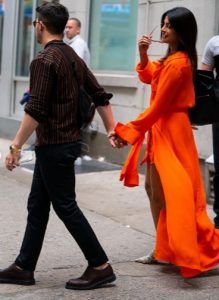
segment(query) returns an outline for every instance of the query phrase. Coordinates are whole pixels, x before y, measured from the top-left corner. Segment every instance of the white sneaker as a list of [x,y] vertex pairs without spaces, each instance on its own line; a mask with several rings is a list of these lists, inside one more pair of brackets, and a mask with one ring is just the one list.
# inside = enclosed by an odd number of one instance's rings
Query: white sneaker
[[144,256],[135,260],[135,262],[137,262],[145,264],[151,264],[155,262],[156,262],[154,255],[154,249],[146,256]]

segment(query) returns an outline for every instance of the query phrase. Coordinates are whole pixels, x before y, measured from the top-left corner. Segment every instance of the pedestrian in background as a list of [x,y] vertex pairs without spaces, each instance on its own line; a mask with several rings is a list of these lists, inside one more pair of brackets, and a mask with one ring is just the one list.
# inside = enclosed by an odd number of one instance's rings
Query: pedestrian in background
[[70,39],[69,44],[78,55],[80,58],[84,60],[88,67],[89,69],[90,65],[90,53],[88,47],[86,43],[82,38],[80,34],[81,26],[81,22],[76,18],[70,18],[67,23],[65,29],[66,36]]
[[[25,114],[20,128],[11,146],[5,161],[6,168],[10,171],[14,170],[14,165],[19,166],[19,159],[22,146],[35,129],[37,137],[36,144],[36,160],[31,189],[28,201],[28,217],[26,229],[20,252],[14,263],[6,269],[0,271],[0,282],[27,285],[35,284],[34,272],[41,250],[49,218],[50,205],[52,204],[55,211],[79,246],[88,262],[88,266],[84,274],[80,278],[69,280],[65,287],[71,289],[91,289],[112,281],[116,279],[111,266],[107,263],[108,259],[89,223],[77,205],[75,191],[75,180],[74,163],[81,151],[81,138],[77,123],[77,110],[79,94],[79,89],[77,81],[73,73],[72,67],[62,50],[54,46],[57,43],[77,65],[82,83],[86,91],[92,98],[103,121],[108,133],[112,132],[115,125],[109,101],[112,95],[105,92],[84,62],[72,49],[62,41],[62,35],[69,17],[67,8],[60,4],[47,2],[36,9],[37,13],[37,20],[33,22],[36,29],[37,42],[43,45],[44,50],[31,62],[30,71],[30,97],[25,109]],[[115,148],[115,141],[114,137],[109,137],[110,144]]]
[[195,18],[191,11],[183,7],[177,7],[164,13],[161,19],[161,42],[168,44],[167,54],[158,61],[150,62],[147,53],[150,44],[154,41],[152,35],[142,37],[139,41],[140,62],[136,69],[142,82],[151,84],[151,91],[150,107],[140,114],[138,118],[125,125],[118,123],[115,129],[116,134],[133,146],[121,174],[120,180],[124,180],[124,185],[131,187],[138,185],[137,163],[141,147],[145,137],[145,133],[148,132],[146,152],[142,164],[147,162],[147,168],[145,186],[150,202],[151,210],[157,232],[155,252],[135,260],[142,263],[151,263],[157,260],[169,262],[181,267],[181,272],[184,277],[191,277],[215,267],[219,262],[219,231],[214,226],[207,215],[205,193],[199,166],[199,160],[187,108],[195,106],[195,95],[193,82],[197,69],[197,53],[196,49],[197,31],[197,26]]
[[[69,44],[72,48],[77,54],[81,59],[83,59],[89,69],[90,65],[90,53],[87,45],[80,35],[81,25],[81,21],[76,18],[70,18],[67,23],[65,29],[66,36],[70,39]],[[81,155],[80,155],[75,162],[76,165],[80,165],[82,164],[82,160]],[[81,129],[81,136],[83,136],[83,132]]]
[[[215,228],[219,229],[219,124],[213,124],[212,126],[213,140],[213,146],[214,164],[215,172],[213,181],[214,191],[214,198],[213,209],[216,215],[214,219],[215,227]],[[216,79],[219,85],[219,35],[217,35],[210,39],[207,44],[202,58],[202,64],[201,69],[211,71],[215,69],[216,71]]]

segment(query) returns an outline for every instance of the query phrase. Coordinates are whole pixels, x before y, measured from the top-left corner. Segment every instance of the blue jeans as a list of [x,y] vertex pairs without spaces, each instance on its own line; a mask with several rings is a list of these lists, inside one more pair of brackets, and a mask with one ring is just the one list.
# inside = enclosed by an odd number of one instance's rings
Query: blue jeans
[[78,244],[82,251],[90,266],[95,267],[105,264],[108,260],[106,255],[87,220],[77,205],[75,191],[75,176],[74,163],[76,159],[80,154],[81,150],[81,143],[76,141],[71,143],[59,145],[42,146],[36,149],[36,161],[31,190],[28,200],[28,216],[26,230],[20,252],[15,262],[15,264],[24,269],[30,271],[34,271],[40,254],[47,225],[49,219],[50,205],[52,203],[54,209],[59,218],[63,221],[66,227]]

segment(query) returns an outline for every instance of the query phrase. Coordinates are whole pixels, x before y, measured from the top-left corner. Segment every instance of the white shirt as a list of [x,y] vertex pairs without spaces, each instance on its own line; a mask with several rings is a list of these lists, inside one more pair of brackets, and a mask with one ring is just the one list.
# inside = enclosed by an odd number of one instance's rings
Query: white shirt
[[203,63],[210,66],[215,67],[215,62],[214,57],[218,55],[219,55],[219,35],[217,36],[215,36],[209,40],[205,48],[202,60]]
[[86,43],[81,37],[80,35],[77,35],[69,41],[69,44],[77,54],[80,58],[84,60],[88,67],[90,67],[90,53],[88,47]]

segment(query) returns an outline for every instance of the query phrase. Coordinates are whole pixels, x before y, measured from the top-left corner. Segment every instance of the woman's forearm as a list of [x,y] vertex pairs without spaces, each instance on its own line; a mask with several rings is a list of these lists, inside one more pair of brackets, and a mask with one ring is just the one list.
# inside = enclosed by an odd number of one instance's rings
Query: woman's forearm
[[148,58],[147,52],[142,52],[144,53],[139,52],[140,56],[140,66],[142,70],[145,69],[145,68],[147,65],[149,59]]

